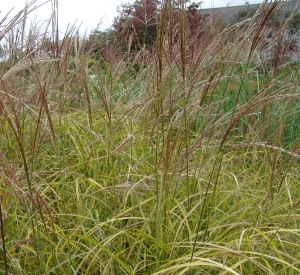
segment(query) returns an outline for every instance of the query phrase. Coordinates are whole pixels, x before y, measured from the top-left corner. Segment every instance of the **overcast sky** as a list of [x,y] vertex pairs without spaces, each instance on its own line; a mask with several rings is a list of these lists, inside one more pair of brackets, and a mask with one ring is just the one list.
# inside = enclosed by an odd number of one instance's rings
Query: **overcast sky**
[[[105,29],[108,28],[117,14],[116,9],[122,3],[132,2],[131,1],[121,0],[58,0],[59,14],[59,21],[60,31],[65,31],[69,23],[73,24],[75,21],[77,26],[81,25],[80,29],[83,33],[86,29],[90,30],[95,29],[101,21],[101,29]],[[0,17],[0,22],[10,9],[14,7],[12,14],[17,13],[25,4],[26,0],[1,0],[0,9],[1,12]],[[230,6],[245,5],[245,0],[204,0],[203,8],[226,6],[228,3]],[[49,19],[52,5],[50,0],[48,2],[38,9],[34,14],[39,21]],[[261,3],[263,0],[248,0],[249,4]],[[37,0],[36,3],[40,4],[48,0]],[[32,13],[31,17],[33,17]]]

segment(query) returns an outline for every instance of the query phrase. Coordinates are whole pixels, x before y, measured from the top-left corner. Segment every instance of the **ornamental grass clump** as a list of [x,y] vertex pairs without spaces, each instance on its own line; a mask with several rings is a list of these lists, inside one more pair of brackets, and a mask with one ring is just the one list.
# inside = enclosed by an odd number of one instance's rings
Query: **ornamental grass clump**
[[280,9],[282,1],[265,2],[249,20],[225,27],[221,19],[203,18],[202,28],[188,28],[189,20],[185,1],[162,1],[157,7],[157,39],[151,47],[136,47],[137,53],[122,50],[126,43],[111,39],[101,51],[94,50],[101,44],[93,35],[92,44],[88,37],[80,38],[74,26],[61,38],[58,33],[56,4],[51,23],[40,28],[33,26],[26,32],[26,14],[34,6],[33,1],[10,22],[1,21],[1,41],[3,56],[0,63],[0,189],[1,250],[0,271],[7,274],[256,274],[296,274],[300,273],[299,213],[299,163],[299,76],[297,64],[276,62],[276,73],[271,69],[266,72],[266,60],[260,59],[266,30],[270,17]]

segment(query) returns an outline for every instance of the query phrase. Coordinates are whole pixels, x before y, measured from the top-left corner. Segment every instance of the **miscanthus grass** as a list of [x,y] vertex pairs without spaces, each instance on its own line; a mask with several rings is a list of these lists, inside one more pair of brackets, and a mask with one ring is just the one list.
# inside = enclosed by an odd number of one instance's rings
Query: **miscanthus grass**
[[[85,44],[78,41],[73,28],[60,42],[55,27],[50,33],[53,39],[52,55],[46,57],[42,52],[49,30],[39,33],[37,26],[25,34],[25,17],[20,13],[8,24],[1,23],[1,43],[7,51],[1,62],[0,103],[0,199],[1,241],[0,272],[8,274],[300,274],[300,212],[299,125],[300,121],[299,98],[299,65],[282,65],[272,78],[260,70],[263,65],[257,58],[261,41],[269,16],[278,9],[279,1],[274,1],[269,10],[260,9],[244,30],[240,32],[240,24],[222,29],[218,23],[212,22],[190,58],[188,48],[193,43],[186,34],[184,4],[179,5],[179,25],[175,29],[171,17],[173,11],[171,1],[164,1],[155,55],[149,60],[141,59],[138,72],[127,55],[110,61],[96,60],[91,64],[92,54],[83,50]],[[30,47],[33,41],[41,41],[33,53]]]

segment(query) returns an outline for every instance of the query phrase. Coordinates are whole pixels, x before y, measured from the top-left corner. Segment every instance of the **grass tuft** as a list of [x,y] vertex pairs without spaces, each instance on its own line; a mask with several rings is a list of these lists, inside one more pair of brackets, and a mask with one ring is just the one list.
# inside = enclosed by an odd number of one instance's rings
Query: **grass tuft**
[[[183,2],[175,9],[172,1],[163,1],[156,45],[151,49],[142,49],[134,59],[129,52],[109,58],[96,58],[92,48],[88,47],[85,39],[80,39],[72,27],[60,41],[54,16],[53,29],[33,27],[25,33],[26,17],[34,1],[9,22],[1,21],[1,43],[4,52],[0,64],[0,190],[1,251],[0,272],[7,274],[294,274],[300,274],[299,183],[300,174],[299,127],[299,80],[298,65],[278,62],[266,72],[266,60],[259,59],[268,22],[281,5],[281,1],[274,1],[267,7],[265,2],[245,27],[245,22],[225,27],[218,22],[208,22],[207,29],[193,39],[187,31],[186,7]],[[57,15],[56,1],[53,8]],[[38,41],[33,49],[32,41]],[[141,64],[137,69],[137,59]]]

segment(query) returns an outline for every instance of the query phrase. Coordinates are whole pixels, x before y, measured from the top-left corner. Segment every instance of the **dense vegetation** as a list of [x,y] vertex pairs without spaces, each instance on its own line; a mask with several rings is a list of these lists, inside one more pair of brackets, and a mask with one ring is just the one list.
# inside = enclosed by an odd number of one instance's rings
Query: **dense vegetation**
[[[300,274],[300,138],[299,60],[291,61],[287,51],[289,40],[282,40],[269,55],[262,54],[268,22],[279,9],[281,1],[274,1],[267,9],[262,6],[248,21],[247,25],[239,23],[225,27],[219,20],[213,21],[198,14],[198,4],[166,0],[161,2],[153,1],[137,1],[133,3],[151,8],[149,24],[134,28],[139,9],[124,13],[120,12],[113,29],[107,32],[95,32],[85,39],[78,39],[75,28],[70,28],[63,38],[59,38],[54,14],[47,30],[33,26],[28,30],[25,18],[33,3],[9,22],[1,21],[0,106],[0,209],[1,231],[0,272],[8,274]],[[285,31],[282,25],[269,40],[278,39]],[[196,17],[201,20],[199,26],[191,23]],[[285,18],[285,25],[293,17]]]

